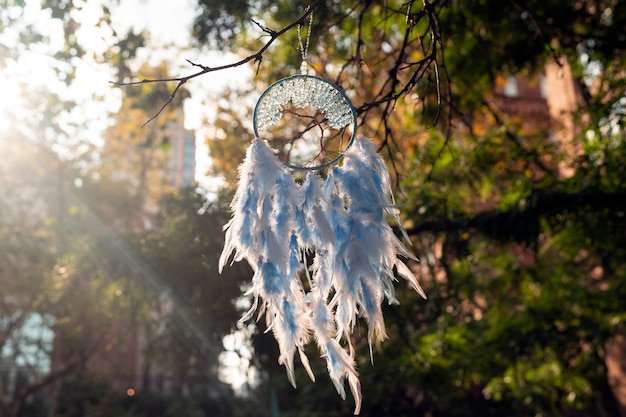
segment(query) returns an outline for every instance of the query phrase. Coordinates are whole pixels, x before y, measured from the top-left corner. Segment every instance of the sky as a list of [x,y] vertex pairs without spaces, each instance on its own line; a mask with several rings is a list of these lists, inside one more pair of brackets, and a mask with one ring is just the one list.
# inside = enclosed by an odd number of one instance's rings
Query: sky
[[189,34],[195,13],[194,8],[194,2],[190,0],[179,0],[175,1],[167,0],[124,0],[114,14],[114,20],[123,26],[132,26],[139,29],[146,29],[151,32],[155,44],[163,44],[174,43],[179,46],[184,47],[189,44]]

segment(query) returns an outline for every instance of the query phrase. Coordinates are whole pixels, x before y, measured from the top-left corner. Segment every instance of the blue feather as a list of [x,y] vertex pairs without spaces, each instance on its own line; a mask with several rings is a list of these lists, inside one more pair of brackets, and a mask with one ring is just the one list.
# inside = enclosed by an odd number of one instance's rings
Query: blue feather
[[274,295],[279,295],[283,294],[285,289],[283,283],[284,283],[283,278],[275,264],[271,262],[263,262],[259,271],[262,280],[264,293],[271,296]]
[[294,314],[291,304],[286,300],[282,300],[282,311],[284,319],[283,323],[285,323],[283,327],[286,331],[290,338],[289,343],[295,345],[297,332],[298,328]]
[[293,277],[297,272],[301,269],[302,265],[299,258],[300,256],[300,248],[296,234],[294,233],[291,237],[289,245],[290,256],[289,265],[289,276]]
[[295,208],[295,229],[297,234],[300,238],[302,245],[303,250],[307,249],[311,242],[311,236],[309,223],[306,216],[305,212],[300,208]]
[[[301,186],[297,185],[265,141],[257,140],[249,147],[239,173],[239,184],[231,205],[232,217],[226,227],[225,245],[219,263],[220,271],[234,251],[234,262],[245,258],[255,271],[249,293],[254,296],[253,306],[244,317],[249,318],[257,308],[266,316],[268,328],[272,330],[280,348],[279,362],[285,365],[289,379],[295,386],[294,357],[296,349],[309,375],[313,376],[303,349],[312,336],[326,360],[330,377],[341,396],[345,397],[344,381],[348,381],[355,400],[355,415],[360,411],[361,397],[350,334],[360,315],[366,317],[371,355],[373,342],[386,338],[381,306],[383,298],[395,303],[393,280],[396,274],[406,279],[414,290],[425,296],[410,268],[397,257],[413,258],[387,222],[387,217],[395,221],[402,230],[399,215],[391,192],[389,175],[383,159],[376,151],[376,145],[368,139],[360,138],[345,152],[342,166],[330,169],[325,180],[310,171]],[[314,254],[310,272],[301,257],[305,254]],[[299,272],[305,268],[309,286],[305,286]]]

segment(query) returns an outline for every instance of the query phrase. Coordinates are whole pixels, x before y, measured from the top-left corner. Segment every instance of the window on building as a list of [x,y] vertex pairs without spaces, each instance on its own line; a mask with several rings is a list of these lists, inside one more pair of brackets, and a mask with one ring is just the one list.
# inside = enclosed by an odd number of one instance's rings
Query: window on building
[[519,93],[518,85],[517,80],[514,76],[509,76],[505,78],[504,91],[504,95],[507,97],[518,97]]

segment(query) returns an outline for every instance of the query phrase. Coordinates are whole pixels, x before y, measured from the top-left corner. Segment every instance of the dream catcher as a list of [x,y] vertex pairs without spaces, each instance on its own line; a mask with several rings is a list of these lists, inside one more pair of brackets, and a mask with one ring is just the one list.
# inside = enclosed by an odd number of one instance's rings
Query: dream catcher
[[[233,217],[225,227],[225,244],[219,263],[220,272],[231,257],[233,262],[247,260],[254,272],[249,293],[253,298],[253,305],[241,320],[248,320],[258,311],[259,317],[265,316],[268,330],[273,332],[280,349],[279,362],[286,367],[289,380],[295,386],[294,361],[296,353],[311,378],[315,379],[304,350],[307,344],[315,342],[326,361],[330,378],[344,400],[346,380],[355,399],[355,414],[359,414],[361,403],[360,385],[355,364],[355,354],[350,337],[359,316],[366,319],[370,346],[386,337],[381,305],[385,298],[395,304],[393,280],[396,275],[403,277],[421,296],[425,295],[412,272],[399,257],[414,259],[386,221],[389,217],[400,225],[399,216],[391,191],[389,173],[373,142],[357,135],[357,120],[355,110],[346,94],[333,83],[307,73],[306,61],[312,23],[312,13],[305,47],[297,30],[303,60],[300,74],[277,81],[260,96],[254,111],[254,130],[256,138],[247,150],[245,159],[239,169],[239,184],[231,206]],[[270,137],[278,148],[282,161],[266,142]],[[305,173],[299,181],[292,176],[296,172]],[[318,173],[327,168],[326,179]]]

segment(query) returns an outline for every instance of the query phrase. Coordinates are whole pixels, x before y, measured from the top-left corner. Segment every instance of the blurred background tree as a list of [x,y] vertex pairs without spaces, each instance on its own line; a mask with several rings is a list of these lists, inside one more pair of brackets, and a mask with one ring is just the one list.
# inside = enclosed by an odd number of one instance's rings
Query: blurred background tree
[[110,42],[106,50],[98,50],[80,30],[94,10],[90,3],[69,1],[37,2],[4,1],[0,8],[0,65],[4,97],[1,104],[0,175],[0,416],[164,415],[247,415],[245,400],[236,401],[232,388],[217,378],[223,337],[234,328],[239,314],[233,300],[239,297],[243,274],[232,268],[234,277],[216,275],[216,257],[207,258],[221,243],[221,227],[226,216],[224,208],[208,201],[205,193],[193,186],[175,188],[165,179],[167,154],[172,145],[172,125],[183,132],[181,113],[183,94],[143,131],[140,127],[169,93],[161,84],[126,89],[120,107],[109,115],[102,137],[93,138],[91,124],[102,122],[88,117],[91,106],[107,107],[108,97],[93,96],[81,104],[72,96],[75,89],[84,88],[83,65],[107,65],[112,79],[125,80],[134,70],[161,76],[168,73],[167,65],[137,64],[136,55],[147,44],[143,34],[132,30],[116,32],[112,17],[116,1],[94,6],[102,36]]
[[[359,132],[376,140],[395,175],[403,213],[421,263],[418,267],[430,299],[421,303],[399,285],[401,304],[385,311],[391,336],[376,355],[374,366],[360,362],[364,399],[363,415],[624,415],[626,403],[624,392],[624,254],[625,224],[622,202],[624,195],[624,116],[625,12],[614,2],[478,2],[315,2],[309,62],[313,73],[338,83],[351,98],[359,114]],[[239,10],[219,9],[229,17],[209,12],[213,2],[200,2],[206,12],[198,17],[194,33],[201,43],[217,31],[229,35],[210,39],[234,51],[257,51],[265,40],[261,26],[278,31],[303,14],[306,4],[287,1],[266,3],[252,2]],[[296,392],[273,376],[270,366],[276,354],[258,355],[271,363],[261,365],[274,384],[266,390],[277,390],[282,412],[286,415],[346,415],[350,406],[335,400],[323,380],[309,386],[303,374]],[[257,94],[274,80],[296,73],[300,59],[295,30],[290,32],[264,56],[250,89]],[[242,135],[233,130],[250,123],[231,111],[233,99],[220,114],[224,128],[208,142],[214,170],[224,161],[243,159]],[[236,31],[220,31],[225,21],[242,22]],[[536,96],[524,96],[533,88]]]

